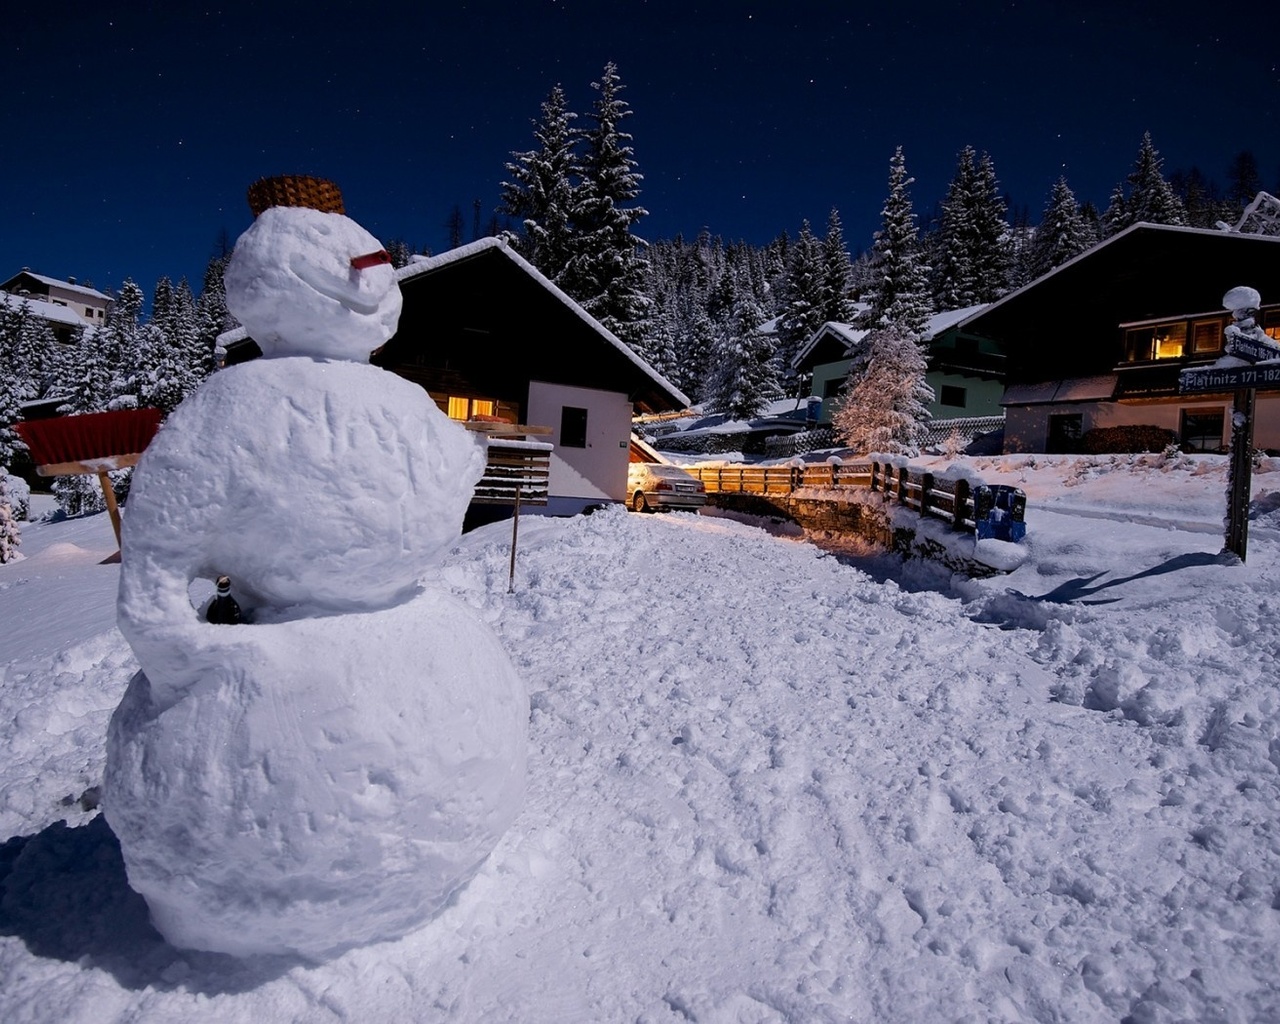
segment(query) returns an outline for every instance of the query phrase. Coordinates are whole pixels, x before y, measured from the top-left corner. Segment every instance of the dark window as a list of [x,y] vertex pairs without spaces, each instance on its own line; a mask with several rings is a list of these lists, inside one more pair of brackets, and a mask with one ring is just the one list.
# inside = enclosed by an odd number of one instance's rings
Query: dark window
[[1126,361],[1132,362],[1147,361],[1153,358],[1155,332],[1153,328],[1142,328],[1128,331],[1126,335],[1126,350],[1125,355]]
[[1217,352],[1222,348],[1224,339],[1224,322],[1220,319],[1193,322],[1192,329],[1192,340],[1191,349],[1193,353],[1197,354]]
[[941,385],[939,400],[941,405],[962,408],[966,406],[967,389],[965,387],[949,385]]
[[1182,445],[1194,451],[1212,452],[1220,450],[1223,445],[1224,413],[1223,408],[1215,409],[1191,409],[1182,411],[1180,437]]
[[823,385],[823,398],[828,399],[836,396],[845,383],[846,378],[842,377],[835,377],[825,381]]
[[1048,453],[1070,453],[1079,451],[1083,428],[1083,414],[1061,414],[1048,416],[1048,436],[1046,449]]
[[559,442],[561,447],[585,448],[587,444],[587,419],[588,409],[568,406],[562,408]]

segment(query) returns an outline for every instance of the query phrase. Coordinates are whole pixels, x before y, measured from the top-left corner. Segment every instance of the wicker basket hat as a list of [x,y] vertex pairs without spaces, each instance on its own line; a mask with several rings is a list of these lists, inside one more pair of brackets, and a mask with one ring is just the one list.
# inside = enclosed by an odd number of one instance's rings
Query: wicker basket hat
[[255,217],[267,209],[274,206],[295,207],[306,207],[329,213],[345,214],[345,210],[340,189],[336,184],[325,179],[303,175],[284,175],[259,179],[249,187],[247,195],[249,204]]

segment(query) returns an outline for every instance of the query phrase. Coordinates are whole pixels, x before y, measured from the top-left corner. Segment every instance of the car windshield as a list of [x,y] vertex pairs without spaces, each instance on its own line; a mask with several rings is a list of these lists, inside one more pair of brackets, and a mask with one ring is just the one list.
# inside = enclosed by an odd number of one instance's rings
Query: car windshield
[[651,464],[648,468],[654,475],[665,477],[676,478],[689,477],[688,473],[680,467],[661,464]]

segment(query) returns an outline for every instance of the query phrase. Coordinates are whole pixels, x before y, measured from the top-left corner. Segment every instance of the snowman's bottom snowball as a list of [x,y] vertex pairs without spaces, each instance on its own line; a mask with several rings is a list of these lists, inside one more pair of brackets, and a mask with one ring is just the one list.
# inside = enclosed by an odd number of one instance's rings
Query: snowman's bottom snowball
[[495,636],[468,608],[445,594],[426,593],[387,611],[261,625],[207,626],[206,641],[225,648],[224,667],[203,678],[174,704],[160,712],[144,673],[136,674],[109,726],[104,811],[121,844],[131,886],[146,898],[155,925],[174,946],[244,955],[276,953],[323,959],[351,946],[399,937],[430,919],[477,870],[516,815],[523,800],[528,718],[527,694]]

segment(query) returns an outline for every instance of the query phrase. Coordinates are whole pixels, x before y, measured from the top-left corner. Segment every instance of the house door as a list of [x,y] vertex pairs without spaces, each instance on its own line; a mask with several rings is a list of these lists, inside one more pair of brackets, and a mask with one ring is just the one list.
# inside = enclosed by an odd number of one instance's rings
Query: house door
[[528,423],[551,427],[554,447],[550,466],[548,511],[554,514],[573,513],[597,501],[625,501],[632,408],[626,394],[532,381],[529,388]]

